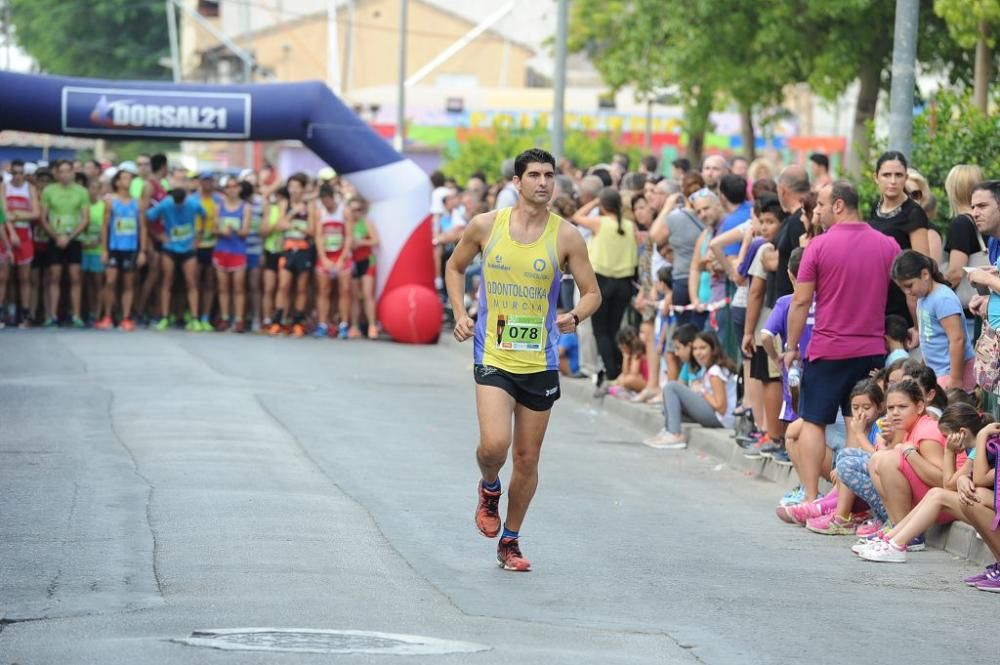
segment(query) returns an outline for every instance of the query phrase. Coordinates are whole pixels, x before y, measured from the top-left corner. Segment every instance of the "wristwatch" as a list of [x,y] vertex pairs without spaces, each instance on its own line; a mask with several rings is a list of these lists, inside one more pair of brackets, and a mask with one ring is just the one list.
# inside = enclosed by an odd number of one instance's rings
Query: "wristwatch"
[[576,326],[578,326],[580,322],[580,318],[579,317],[576,313],[571,311],[570,313],[573,318],[575,327]]

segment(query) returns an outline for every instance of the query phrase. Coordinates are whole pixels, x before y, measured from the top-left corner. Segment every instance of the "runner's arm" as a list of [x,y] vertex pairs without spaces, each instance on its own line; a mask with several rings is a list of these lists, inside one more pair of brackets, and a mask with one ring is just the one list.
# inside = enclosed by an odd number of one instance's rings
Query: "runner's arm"
[[461,238],[455,248],[446,264],[445,275],[447,292],[456,322],[469,316],[464,302],[465,290],[465,271],[482,249],[482,244],[486,236],[486,230],[492,226],[493,218],[493,212],[485,215],[478,215],[466,226]]
[[83,207],[81,211],[81,220],[77,227],[72,231],[69,237],[70,242],[74,240],[88,227],[90,214],[89,203],[89,197],[88,199],[88,204]]
[[49,210],[43,201],[40,207],[40,214],[38,220],[42,228],[48,235],[53,240],[59,236],[50,224],[49,221]]
[[240,238],[245,238],[249,236],[252,212],[250,205],[248,203],[244,205],[242,224],[238,234]]
[[[594,271],[590,262],[586,244],[581,234],[568,225],[562,225],[566,232],[560,234],[559,242],[566,248],[566,264],[580,292],[580,298],[576,305],[568,312],[557,318],[557,325],[563,317],[571,321],[574,313],[580,322],[593,315],[600,306],[602,298]],[[560,325],[560,330],[565,331]]]
[[359,243],[359,246],[368,246],[374,248],[379,246],[380,240],[376,226],[370,216],[366,221],[366,227],[368,232],[367,237]]

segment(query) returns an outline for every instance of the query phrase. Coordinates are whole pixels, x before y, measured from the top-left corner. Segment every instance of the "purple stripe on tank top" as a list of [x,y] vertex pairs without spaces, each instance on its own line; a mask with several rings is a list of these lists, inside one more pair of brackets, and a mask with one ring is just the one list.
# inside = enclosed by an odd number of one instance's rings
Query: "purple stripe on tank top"
[[488,317],[488,307],[485,289],[485,274],[481,274],[478,296],[478,304],[477,319],[474,330],[474,364],[482,364],[485,349],[486,337],[486,328]]
[[[997,531],[1000,526],[1000,473],[995,473],[994,488],[994,504],[995,516],[992,525],[993,531]],[[1000,461],[1000,438],[994,435],[986,442],[987,458],[992,457],[994,461],[994,469],[996,472],[996,467],[1000,466],[996,461]]]
[[548,309],[546,317],[546,346],[545,350],[547,370],[558,370],[559,366],[558,353],[558,345],[559,333],[555,324],[557,315],[558,300],[562,273],[554,264],[553,269],[553,279],[549,288]]

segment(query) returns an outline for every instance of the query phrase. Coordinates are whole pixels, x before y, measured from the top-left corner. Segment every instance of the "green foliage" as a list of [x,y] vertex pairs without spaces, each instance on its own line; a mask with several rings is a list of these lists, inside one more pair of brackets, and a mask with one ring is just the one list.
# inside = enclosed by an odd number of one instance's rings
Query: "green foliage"
[[168,71],[157,63],[169,50],[164,2],[133,0],[88,0],[84,2],[60,0],[7,0],[18,44],[37,61],[43,71],[54,74],[119,79],[166,79]]
[[[478,171],[485,173],[488,181],[493,182],[501,178],[500,168],[504,160],[513,158],[522,151],[536,147],[550,149],[550,140],[547,130],[540,126],[527,130],[516,130],[495,126],[492,138],[479,135],[471,136],[461,143],[455,142],[445,150],[445,163],[442,170],[447,175],[463,183],[472,174]],[[592,134],[572,131],[565,134],[564,141],[564,154],[579,168],[585,168],[600,163],[609,163],[615,153],[628,154],[634,169],[645,152],[638,148],[618,145],[613,134],[607,133]]]
[[[934,0],[934,12],[944,20],[948,27],[948,31],[954,41],[964,49],[975,49],[979,35],[979,25],[983,25],[994,28],[1000,25],[1000,0]],[[996,44],[995,36],[988,31],[986,35],[989,46],[993,48]]]
[[[969,94],[941,93],[914,119],[911,167],[916,169],[927,179],[938,202],[938,217],[932,222],[945,229],[952,214],[944,188],[944,182],[951,168],[959,164],[977,164],[988,178],[1000,172],[1000,110],[984,116],[976,107]],[[873,170],[876,159],[886,146],[884,141],[872,141],[873,150],[866,164],[861,193],[864,201],[874,201],[878,194],[873,178]]]

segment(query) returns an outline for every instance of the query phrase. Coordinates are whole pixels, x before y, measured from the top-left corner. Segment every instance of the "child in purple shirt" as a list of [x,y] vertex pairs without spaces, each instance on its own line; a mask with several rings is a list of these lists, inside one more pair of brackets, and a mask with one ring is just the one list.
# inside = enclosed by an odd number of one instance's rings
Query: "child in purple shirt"
[[[787,295],[779,298],[761,331],[762,335],[762,346],[771,358],[781,366],[783,399],[780,420],[789,423],[795,421],[798,417],[795,411],[788,379],[788,370],[780,360],[787,337],[788,321],[788,314],[793,295]],[[815,298],[807,315],[807,320],[798,344],[800,356],[804,358],[812,335],[815,318]],[[803,254],[802,248],[797,248],[790,254],[788,273],[794,286]]]

